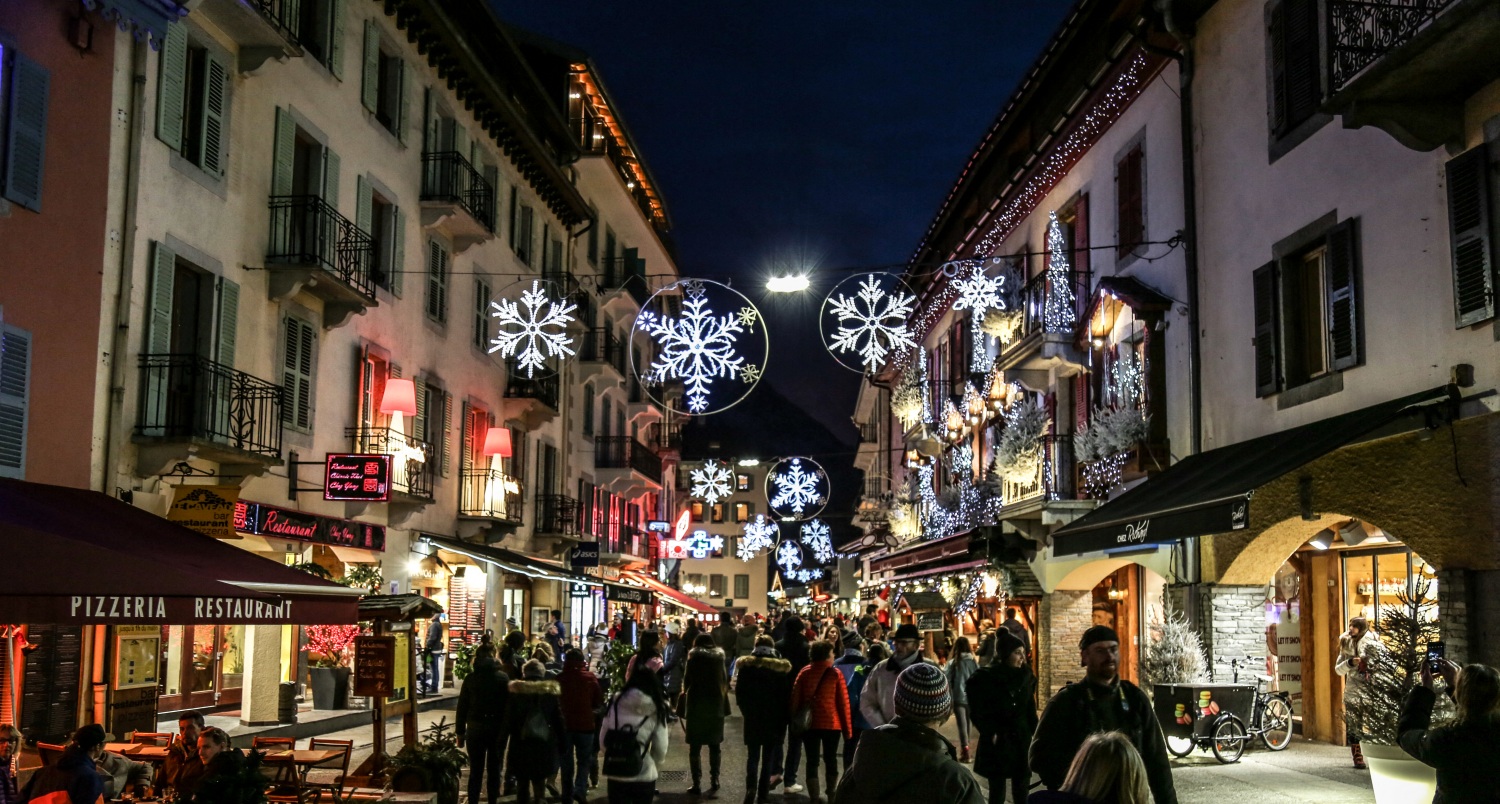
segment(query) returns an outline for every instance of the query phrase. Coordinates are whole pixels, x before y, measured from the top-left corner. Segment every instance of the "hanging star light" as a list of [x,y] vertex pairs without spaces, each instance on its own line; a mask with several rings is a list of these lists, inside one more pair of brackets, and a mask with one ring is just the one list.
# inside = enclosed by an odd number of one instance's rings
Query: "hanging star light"
[[725,461],[711,460],[705,462],[701,468],[690,470],[691,487],[690,496],[703,501],[711,506],[731,495],[732,471]]
[[820,520],[815,519],[805,523],[801,527],[801,544],[812,551],[815,563],[826,564],[834,560],[835,555],[831,542],[830,529],[828,525]]
[[491,302],[491,316],[498,319],[496,335],[492,340],[488,353],[499,351],[504,358],[515,358],[517,368],[525,371],[527,378],[533,378],[535,370],[545,367],[546,360],[561,355],[573,356],[575,352],[571,347],[573,340],[566,332],[567,326],[576,320],[572,314],[577,306],[563,299],[552,300],[542,288],[540,280],[533,280],[530,289],[522,292],[518,301],[503,299]]
[[751,520],[746,522],[744,526],[744,536],[740,539],[736,549],[736,555],[743,561],[748,562],[755,558],[761,551],[771,549],[776,543],[779,538],[779,527],[775,522],[770,520],[763,514],[758,514]]
[[[774,514],[785,519],[802,519],[814,517],[821,512],[828,499],[828,478],[821,466],[811,459],[798,457],[780,460],[766,475],[767,495],[769,506]],[[774,495],[771,490],[774,485]]]
[[704,530],[698,530],[693,532],[686,542],[685,546],[688,553],[693,559],[705,559],[716,552],[722,551],[724,547],[724,540],[723,536],[710,535]]
[[1055,212],[1050,212],[1049,217],[1048,244],[1049,252],[1047,299],[1044,304],[1043,318],[1046,331],[1051,333],[1070,332],[1076,321],[1076,301],[1072,288],[1073,278],[1061,225]]
[[[705,280],[683,280],[658,292],[657,296],[676,287],[682,287],[682,315],[671,317],[647,305],[637,317],[635,327],[656,342],[659,351],[640,377],[647,386],[659,386],[669,381],[683,381],[688,413],[704,414],[724,409],[743,398],[743,393],[728,404],[710,410],[715,382],[721,380],[738,380],[751,388],[760,380],[764,367],[750,363],[740,350],[742,339],[755,334],[757,325],[762,323],[758,310],[741,294],[722,284]],[[709,284],[734,294],[743,304],[733,313],[718,315],[710,308],[707,290]],[[759,328],[763,339],[764,326]]]
[[[823,314],[837,319],[837,328],[831,337],[824,333],[825,346],[839,362],[849,368],[874,373],[891,360],[901,362],[917,346],[906,323],[916,303],[916,297],[906,291],[900,279],[891,275],[871,273],[845,279],[825,298]],[[859,290],[851,295],[840,292],[841,287],[852,280],[857,281]],[[859,357],[859,366],[850,365],[841,355],[853,353]]]

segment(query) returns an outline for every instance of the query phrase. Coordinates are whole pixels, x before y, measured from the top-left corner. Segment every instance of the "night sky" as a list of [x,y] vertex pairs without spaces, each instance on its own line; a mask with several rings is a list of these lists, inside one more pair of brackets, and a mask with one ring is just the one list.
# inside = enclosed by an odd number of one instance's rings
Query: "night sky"
[[[855,440],[850,417],[860,376],[839,366],[821,346],[817,320],[823,297],[849,267],[899,266],[909,258],[975,145],[1069,8],[1063,0],[944,0],[937,2],[778,0],[754,3],[719,0],[493,0],[503,20],[589,51],[669,207],[682,275],[729,279],[762,307],[772,339],[767,379],[846,440]],[[764,294],[764,277],[775,270],[812,268],[813,289],[797,298]]]

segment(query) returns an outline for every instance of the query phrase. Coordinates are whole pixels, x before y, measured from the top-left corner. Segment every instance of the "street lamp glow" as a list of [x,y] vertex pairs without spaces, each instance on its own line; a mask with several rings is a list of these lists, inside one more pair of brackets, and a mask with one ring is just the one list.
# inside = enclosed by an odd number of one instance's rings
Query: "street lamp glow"
[[800,292],[807,289],[810,284],[808,277],[804,274],[796,274],[783,276],[773,276],[767,282],[766,287],[769,292],[776,293],[791,293]]
[[737,464],[742,467],[751,467],[758,466],[760,462],[758,459],[749,458],[745,459],[740,459]]

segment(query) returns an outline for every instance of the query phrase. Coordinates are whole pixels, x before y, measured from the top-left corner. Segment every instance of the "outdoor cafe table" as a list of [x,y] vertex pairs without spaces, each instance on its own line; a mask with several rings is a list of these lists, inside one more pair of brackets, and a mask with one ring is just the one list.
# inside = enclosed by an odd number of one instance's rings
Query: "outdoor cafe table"
[[332,750],[323,749],[315,750],[299,750],[266,751],[265,756],[266,763],[279,763],[284,764],[288,762],[298,767],[305,773],[307,769],[342,756],[344,752],[338,749]]
[[106,743],[105,750],[109,752],[119,754],[139,762],[162,763],[167,759],[169,748],[161,746],[133,743]]

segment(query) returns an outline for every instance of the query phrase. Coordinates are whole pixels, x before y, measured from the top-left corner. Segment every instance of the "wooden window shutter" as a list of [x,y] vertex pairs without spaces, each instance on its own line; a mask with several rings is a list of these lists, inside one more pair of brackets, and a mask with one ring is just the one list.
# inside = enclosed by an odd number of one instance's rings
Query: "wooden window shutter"
[[403,279],[405,271],[405,237],[406,221],[404,213],[399,207],[393,207],[391,213],[392,217],[390,279],[390,290],[395,297],[400,298],[403,294]]
[[365,108],[372,113],[377,111],[380,57],[378,27],[373,20],[367,18],[364,22],[363,43],[363,60],[361,101]]
[[[1089,218],[1089,195],[1083,192],[1076,203],[1071,248],[1072,268],[1076,275],[1082,276],[1089,272],[1091,262]],[[1086,302],[1090,287],[1075,280],[1072,290],[1075,297],[1075,317]]]
[[1279,136],[1288,128],[1288,96],[1286,70],[1287,66],[1287,51],[1286,0],[1281,0],[1272,4],[1269,11],[1268,30],[1270,71],[1269,114],[1270,129],[1274,135]]
[[448,254],[445,248],[435,240],[429,240],[427,298],[427,315],[435,321],[444,323],[446,316],[446,287],[448,267]]
[[285,316],[283,320],[284,349],[282,370],[283,376],[283,398],[282,421],[286,425],[301,429],[308,428],[308,407],[305,400],[310,390],[311,369],[310,362],[310,347],[307,351],[307,365],[304,364],[303,335],[304,322],[292,316]]
[[14,57],[11,76],[4,191],[6,198],[30,210],[39,212],[42,199],[50,75],[47,70],[18,52]]
[[176,261],[175,252],[163,242],[153,242],[151,306],[147,337],[147,353],[155,355],[165,355],[171,352],[171,331]]
[[471,470],[475,462],[476,454],[476,443],[482,444],[482,436],[475,433],[475,425],[474,414],[476,410],[470,407],[468,401],[462,401],[461,406],[461,423],[462,427],[460,463],[460,473],[467,475]]
[[1279,340],[1279,306],[1278,291],[1279,287],[1277,262],[1273,261],[1253,271],[1253,296],[1255,369],[1255,387],[1257,398],[1274,394],[1281,389],[1281,378]]
[[1284,0],[1286,19],[1286,45],[1285,62],[1287,97],[1288,127],[1296,126],[1316,113],[1321,100],[1321,67],[1320,58],[1318,0]]
[[0,477],[20,478],[24,476],[27,441],[27,425],[29,409],[29,389],[32,337],[28,332],[8,325],[0,325]]
[[499,169],[497,165],[486,164],[483,169],[483,174],[487,184],[487,211],[488,223],[494,233],[498,236],[499,215],[497,211],[497,204],[499,203],[500,191]]
[[1357,219],[1346,219],[1330,229],[1327,236],[1327,307],[1330,336],[1330,361],[1332,370],[1339,371],[1358,365],[1362,358],[1358,284],[1359,280],[1359,246],[1357,234]]
[[340,183],[341,161],[337,153],[331,148],[325,146],[323,150],[323,200],[336,211],[339,209]]
[[551,262],[549,266],[550,270],[556,274],[560,274],[563,269],[563,256],[562,241],[554,237],[551,242]]
[[372,218],[373,200],[370,187],[363,174],[358,174],[356,178],[356,226],[361,232],[368,233],[372,230]]
[[156,136],[174,151],[181,151],[183,126],[186,106],[186,79],[188,42],[185,24],[168,24],[165,38],[161,46],[158,84]]
[[399,142],[405,144],[408,138],[409,118],[409,96],[408,89],[412,83],[413,70],[410,64],[402,58],[398,75],[398,85],[396,89],[398,100],[396,127],[396,134]]
[[1137,145],[1129,151],[1117,166],[1116,179],[1117,205],[1117,257],[1122,258],[1129,256],[1144,238],[1143,223],[1143,185],[1142,181],[1143,157],[1141,146]]
[[[418,376],[413,378],[417,410],[409,429],[407,435],[419,440],[428,441],[427,423],[428,411],[427,385],[424,377]],[[428,460],[434,457],[429,453]]]
[[237,283],[221,276],[217,281],[217,309],[215,352],[215,362],[232,369],[235,364],[238,313],[240,289]]
[[1448,161],[1445,168],[1450,234],[1450,253],[1453,278],[1456,328],[1466,327],[1495,317],[1494,245],[1491,233],[1491,209],[1488,146],[1480,145]]
[[423,87],[423,151],[427,153],[435,152],[438,147],[438,117],[435,105],[437,96],[431,87]]
[[202,168],[212,175],[221,176],[225,173],[227,157],[228,135],[226,123],[229,83],[229,72],[223,62],[212,56],[208,56],[205,67],[204,96],[202,104],[203,116],[201,127],[203,141]]
[[327,50],[329,57],[328,67],[335,77],[343,79],[345,24],[345,17],[344,0],[331,0],[328,12],[330,16],[329,22],[330,36]]
[[276,196],[290,196],[293,190],[296,155],[295,139],[296,135],[296,123],[286,109],[278,107],[275,115],[272,194]]

